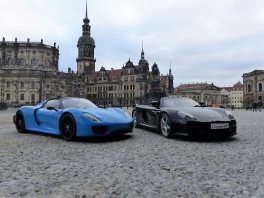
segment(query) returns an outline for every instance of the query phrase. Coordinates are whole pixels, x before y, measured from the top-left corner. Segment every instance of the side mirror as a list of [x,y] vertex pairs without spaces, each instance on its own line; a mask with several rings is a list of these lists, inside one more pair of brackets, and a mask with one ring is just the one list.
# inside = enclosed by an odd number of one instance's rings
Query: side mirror
[[160,104],[160,102],[158,101],[153,101],[152,100],[151,105],[157,108],[159,108]]

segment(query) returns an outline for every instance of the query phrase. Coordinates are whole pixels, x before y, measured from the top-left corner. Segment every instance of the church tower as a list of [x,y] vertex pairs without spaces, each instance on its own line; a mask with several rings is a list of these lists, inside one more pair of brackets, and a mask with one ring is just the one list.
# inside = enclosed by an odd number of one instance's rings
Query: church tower
[[168,90],[169,94],[172,93],[174,93],[174,88],[173,83],[174,77],[171,72],[171,67],[170,65],[169,74],[169,81]]
[[84,24],[82,26],[82,36],[79,38],[77,46],[78,50],[78,56],[76,60],[77,64],[77,70],[78,74],[82,74],[89,75],[93,72],[95,71],[95,64],[96,60],[94,57],[95,42],[93,38],[89,35],[91,35],[90,32],[91,27],[89,24],[90,20],[88,19],[87,10],[87,1],[86,4],[86,10],[85,17],[83,20]]

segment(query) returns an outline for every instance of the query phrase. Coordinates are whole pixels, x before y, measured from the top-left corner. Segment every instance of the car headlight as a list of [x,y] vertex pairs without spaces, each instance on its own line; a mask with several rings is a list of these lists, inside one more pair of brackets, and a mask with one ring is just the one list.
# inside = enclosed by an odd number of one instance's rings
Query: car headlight
[[194,116],[188,113],[181,111],[179,111],[178,114],[179,116],[187,121],[195,121],[196,119]]
[[89,113],[83,113],[83,116],[92,121],[96,122],[100,121],[100,119],[93,115]]
[[228,118],[232,120],[235,119],[232,113],[231,112],[226,110],[225,113],[225,114]]

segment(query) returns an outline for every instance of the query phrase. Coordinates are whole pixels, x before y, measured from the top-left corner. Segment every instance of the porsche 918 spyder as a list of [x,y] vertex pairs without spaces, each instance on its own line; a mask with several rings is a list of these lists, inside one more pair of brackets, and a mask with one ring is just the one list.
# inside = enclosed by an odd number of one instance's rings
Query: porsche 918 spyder
[[127,112],[119,108],[100,108],[90,101],[83,98],[76,98],[66,97],[64,98],[53,98],[35,106],[23,106],[19,108],[13,118],[14,123],[18,132],[22,133],[27,131],[31,131],[51,134],[60,135],[67,140],[72,140],[76,137],[101,136],[106,136],[112,134],[118,134],[131,133],[133,130],[133,120]]
[[222,108],[205,107],[201,105],[195,101],[189,98],[185,97],[164,97],[159,101],[155,101],[151,102],[151,105],[137,105],[132,112],[132,116],[134,120],[134,127],[145,127],[157,130],[161,132],[163,136],[170,137],[174,134],[178,134],[191,136],[230,137],[235,135],[237,127],[235,118],[230,112]]

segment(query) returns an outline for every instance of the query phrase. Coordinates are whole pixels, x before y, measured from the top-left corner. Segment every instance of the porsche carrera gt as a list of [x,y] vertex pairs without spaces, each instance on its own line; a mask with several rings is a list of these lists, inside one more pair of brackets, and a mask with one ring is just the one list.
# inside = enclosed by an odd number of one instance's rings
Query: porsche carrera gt
[[201,105],[197,102],[192,99],[185,97],[180,97],[162,97],[159,101],[155,101],[151,102],[151,105],[138,105],[134,108],[132,112],[132,116],[134,120],[134,127],[145,127],[156,130],[161,132],[162,135],[168,138],[175,134],[185,135],[190,136],[199,136],[222,137],[229,137],[234,136],[237,132],[237,124],[235,119],[233,115],[229,111],[222,108],[205,107]]

